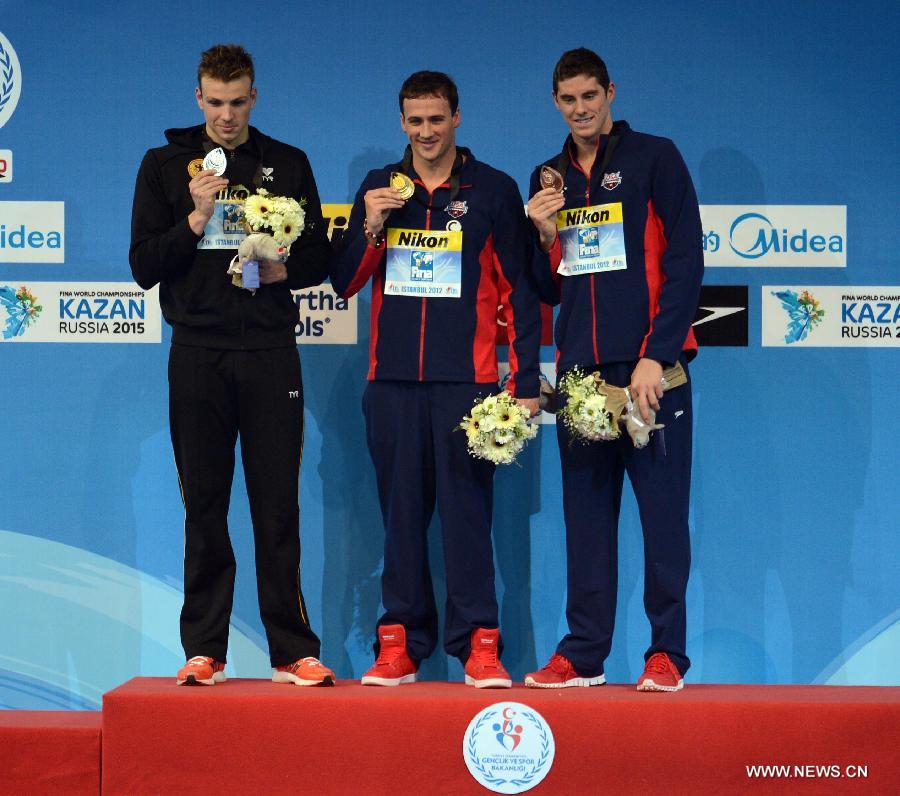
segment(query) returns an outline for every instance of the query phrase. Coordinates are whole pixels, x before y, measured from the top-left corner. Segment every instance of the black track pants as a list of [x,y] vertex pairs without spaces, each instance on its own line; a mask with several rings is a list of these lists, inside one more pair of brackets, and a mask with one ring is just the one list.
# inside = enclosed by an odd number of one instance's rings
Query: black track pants
[[320,642],[310,627],[300,587],[300,553],[298,484],[303,442],[303,397],[299,356],[296,347],[249,351],[217,350],[172,344],[169,362],[170,430],[185,508],[184,604],[181,615],[181,636],[186,656],[205,655],[225,662],[234,586],[235,560],[228,532],[227,517],[233,476],[236,439],[239,435],[254,534],[258,597],[273,667],[307,656],[319,656]]

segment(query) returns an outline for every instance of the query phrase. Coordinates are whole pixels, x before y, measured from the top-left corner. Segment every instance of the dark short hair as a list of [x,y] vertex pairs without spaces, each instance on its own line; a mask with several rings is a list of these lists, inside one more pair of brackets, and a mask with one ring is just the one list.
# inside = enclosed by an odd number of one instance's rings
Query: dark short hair
[[218,44],[203,52],[198,68],[198,87],[203,76],[226,82],[237,80],[245,76],[249,77],[252,86],[255,76],[254,67],[251,55],[239,44]]
[[402,114],[404,100],[432,96],[446,99],[450,106],[451,114],[455,114],[458,107],[458,89],[451,77],[442,72],[426,71],[420,71],[411,75],[404,81],[399,93],[399,105]]
[[564,52],[555,66],[553,74],[553,93],[557,94],[559,82],[581,75],[595,77],[604,90],[608,90],[611,83],[606,65],[602,59],[593,51],[583,47]]

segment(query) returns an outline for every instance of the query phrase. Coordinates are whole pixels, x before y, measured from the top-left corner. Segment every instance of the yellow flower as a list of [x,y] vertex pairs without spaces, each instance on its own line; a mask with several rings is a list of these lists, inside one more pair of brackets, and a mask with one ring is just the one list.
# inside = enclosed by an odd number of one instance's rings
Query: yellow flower
[[475,440],[481,431],[480,423],[479,419],[466,416],[460,426],[460,428],[466,432],[467,438],[470,443]]
[[244,206],[244,217],[248,224],[255,230],[261,229],[266,223],[266,215],[271,209],[271,201],[265,197],[257,194],[249,196],[245,201]]
[[510,406],[506,403],[498,404],[492,415],[497,429],[513,429],[520,421],[519,414],[515,406]]
[[274,237],[279,244],[288,247],[298,238],[303,227],[303,222],[298,214],[290,211],[282,215],[282,223],[280,228],[273,230]]

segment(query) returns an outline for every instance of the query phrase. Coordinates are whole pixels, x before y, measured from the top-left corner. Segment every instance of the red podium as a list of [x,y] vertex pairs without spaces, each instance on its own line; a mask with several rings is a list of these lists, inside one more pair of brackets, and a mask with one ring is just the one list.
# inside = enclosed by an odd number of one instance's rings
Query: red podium
[[[462,752],[464,734],[474,714],[500,700],[521,702],[540,712],[555,735],[556,759],[546,778],[531,792],[552,794],[645,793],[660,789],[667,793],[782,792],[899,792],[900,762],[896,740],[900,719],[900,689],[868,687],[692,685],[675,694],[637,693],[632,686],[539,690],[516,687],[510,690],[478,690],[453,683],[421,683],[393,688],[375,688],[344,681],[333,688],[303,688],[256,680],[236,680],[206,688],[176,688],[172,679],[137,678],[106,694],[103,712],[103,793],[116,794],[215,792],[219,794],[295,794],[303,792],[361,794],[483,794],[488,792],[469,775]],[[750,766],[783,766],[787,769],[754,770]]]
[[97,712],[69,711],[7,711],[0,711],[0,794],[47,794],[71,796],[98,795],[101,787],[101,714]]

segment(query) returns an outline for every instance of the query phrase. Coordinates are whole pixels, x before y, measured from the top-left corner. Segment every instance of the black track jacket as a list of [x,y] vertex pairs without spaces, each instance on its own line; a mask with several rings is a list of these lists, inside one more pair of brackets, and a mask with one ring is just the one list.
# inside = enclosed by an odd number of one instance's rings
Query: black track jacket
[[319,284],[327,277],[331,249],[311,168],[305,152],[266,136],[251,126],[249,140],[228,153],[228,190],[241,196],[240,185],[251,194],[260,186],[272,194],[304,200],[305,228],[294,243],[287,263],[288,281],[260,287],[255,294],[234,286],[226,271],[236,249],[197,249],[199,237],[188,226],[187,217],[195,207],[187,186],[191,178],[190,165],[215,146],[206,137],[203,124],[192,128],[166,130],[167,145],[146,152],[137,177],[132,216],[132,233],[129,259],[135,281],[145,289],[159,283],[162,313],[173,328],[172,343],[220,349],[255,349],[294,346],[298,312],[290,291]]

